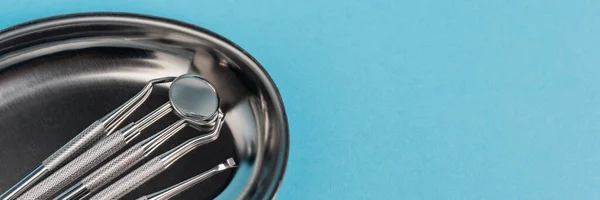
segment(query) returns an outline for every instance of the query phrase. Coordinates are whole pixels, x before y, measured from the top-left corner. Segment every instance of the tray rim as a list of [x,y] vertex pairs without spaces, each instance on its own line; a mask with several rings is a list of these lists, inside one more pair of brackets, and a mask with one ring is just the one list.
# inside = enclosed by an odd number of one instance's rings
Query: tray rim
[[[277,116],[281,122],[284,139],[284,149],[281,162],[280,170],[274,174],[279,177],[273,181],[274,185],[268,186],[265,198],[274,199],[280,188],[287,169],[290,147],[290,137],[289,124],[282,97],[276,85],[271,77],[260,63],[244,49],[230,40],[208,29],[189,23],[173,19],[145,14],[126,12],[77,12],[44,17],[20,23],[4,28],[0,30],[0,42],[12,39],[11,37],[20,35],[25,29],[36,29],[47,26],[50,24],[73,19],[86,20],[91,20],[97,17],[103,17],[114,20],[123,19],[134,19],[149,22],[159,22],[185,28],[205,34],[228,45],[242,54],[255,64],[260,73],[258,77],[267,83],[265,89],[272,93],[276,98],[273,102],[273,106],[279,113]],[[257,154],[257,160],[262,160],[264,156],[263,154]]]

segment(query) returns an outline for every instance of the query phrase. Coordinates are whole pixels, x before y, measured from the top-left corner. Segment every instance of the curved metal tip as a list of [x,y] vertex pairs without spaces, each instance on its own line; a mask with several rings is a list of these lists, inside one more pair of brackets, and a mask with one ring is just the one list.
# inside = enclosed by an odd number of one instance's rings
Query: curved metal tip
[[158,78],[150,80],[144,87],[144,88],[133,97],[113,111],[102,118],[101,121],[106,124],[106,133],[111,133],[129,116],[147,99],[152,91],[154,85],[157,84],[166,83],[174,81],[177,77],[161,77],[163,78]]
[[152,79],[147,83],[150,84],[155,84],[166,83],[174,81],[177,77],[164,77],[160,78]]
[[232,168],[237,167],[237,165],[234,159],[232,158],[230,158],[226,160],[226,162],[220,164],[215,167],[216,169],[216,170],[220,171]]
[[164,164],[165,168],[167,168],[177,160],[184,155],[197,147],[216,140],[219,136],[219,135],[224,123],[225,114],[219,110],[218,115],[217,113],[218,118],[214,128],[208,133],[203,135],[197,136],[188,140],[174,148],[164,153],[159,156]]
[[237,167],[237,164],[233,158],[230,158],[226,160],[226,165],[230,167]]
[[157,192],[139,198],[136,200],[158,200],[169,199],[188,189],[194,185],[207,179],[227,169],[231,168],[236,167],[235,159],[230,158],[225,161],[227,162],[222,163],[207,171],[193,177],[177,184]]

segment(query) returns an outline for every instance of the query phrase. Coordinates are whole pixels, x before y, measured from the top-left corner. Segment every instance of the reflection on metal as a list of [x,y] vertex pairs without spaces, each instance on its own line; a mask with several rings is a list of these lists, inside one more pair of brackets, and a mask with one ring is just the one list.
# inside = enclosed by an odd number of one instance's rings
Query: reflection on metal
[[225,161],[227,162],[222,163],[203,173],[186,180],[163,190],[138,198],[137,200],[167,200],[172,198],[182,192],[188,189],[194,185],[207,179],[223,171],[236,167],[236,163],[233,158],[230,158]]
[[[7,181],[16,181],[25,174],[14,169],[33,166],[19,157],[24,148],[33,149],[29,159],[43,159],[45,152],[64,143],[60,136],[75,136],[70,132],[63,133],[46,126],[18,126],[22,113],[38,113],[40,116],[29,116],[28,120],[43,120],[53,117],[52,122],[59,127],[82,127],[90,124],[82,119],[98,119],[108,110],[90,109],[91,101],[102,102],[106,105],[117,105],[115,98],[124,100],[134,93],[123,96],[131,87],[141,87],[153,77],[170,77],[188,73],[199,74],[211,83],[219,93],[220,108],[227,116],[226,125],[219,138],[233,138],[240,141],[224,141],[222,145],[232,145],[240,155],[234,155],[217,152],[213,155],[221,158],[236,157],[237,164],[245,170],[238,170],[222,195],[243,199],[270,199],[276,192],[282,178],[287,160],[289,140],[286,115],[277,88],[264,70],[252,57],[232,43],[213,33],[197,27],[158,18],[127,14],[97,13],[62,16],[29,23],[0,33],[0,113],[0,127],[3,131],[0,147],[12,147],[20,143],[20,148],[2,149],[4,165],[0,165],[0,178]],[[148,98],[148,104],[158,106],[165,102],[160,99]],[[185,178],[181,172],[168,171],[170,177]],[[32,145],[31,138],[42,138],[43,145]],[[229,128],[230,124],[241,127],[245,124],[255,124],[244,128]],[[62,108],[62,113],[53,113],[56,107]],[[112,99],[103,96],[107,94],[115,94]],[[79,101],[68,100],[75,95]],[[76,115],[78,120],[66,117]],[[198,53],[211,56],[194,56]],[[224,191],[220,188],[209,192]],[[114,91],[126,92],[116,95]],[[203,165],[201,161],[193,164]]]
[[21,194],[31,187],[46,175],[84,151],[90,146],[103,137],[112,134],[115,128],[118,126],[142,104],[149,96],[155,84],[170,82],[174,80],[174,77],[167,77],[163,78],[155,79],[149,81],[143,89],[136,95],[113,111],[91,125],[64,145],[58,150],[51,155],[39,166],[28,175],[22,179],[16,184],[3,193],[0,197],[3,200],[10,200],[15,199]]
[[[189,74],[185,74],[174,80],[170,87],[169,94],[170,103],[165,104],[153,112],[170,112],[172,109],[181,119],[154,135],[135,145],[128,150],[106,164],[89,175],[80,182],[66,191],[59,195],[57,199],[81,199],[101,188],[106,184],[119,176],[144,158],[148,156],[161,145],[187,125],[194,127],[214,127],[217,120],[218,106],[218,95],[213,86],[200,76]],[[144,123],[135,123],[127,129],[121,132],[122,138],[125,138],[125,143],[129,143],[133,139],[138,136],[141,131],[140,129],[146,127],[162,116],[150,115],[139,121]],[[79,177],[90,169],[66,173],[70,177]],[[51,186],[50,183],[38,187],[43,188],[62,188],[65,184],[61,185],[54,183]],[[50,196],[37,195],[25,196],[32,199],[49,198]],[[101,154],[105,157],[95,160],[94,166],[107,158],[106,154]],[[83,158],[84,162],[91,160],[88,158]],[[115,148],[121,148],[125,146],[124,144]]]

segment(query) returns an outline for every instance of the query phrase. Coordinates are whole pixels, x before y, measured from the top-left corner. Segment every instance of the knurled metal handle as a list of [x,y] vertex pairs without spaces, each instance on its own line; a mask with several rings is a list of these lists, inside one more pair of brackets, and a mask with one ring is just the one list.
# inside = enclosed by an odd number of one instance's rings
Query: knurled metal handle
[[99,121],[96,121],[93,123],[63,146],[43,161],[42,164],[47,170],[51,171],[68,161],[72,158],[86,150],[90,146],[102,138],[104,130],[104,124]]
[[111,200],[118,199],[122,197],[141,185],[155,176],[159,174],[166,169],[160,159],[161,158],[154,158],[148,162],[106,188],[89,199],[92,200]]
[[2,194],[0,198],[4,200],[14,200],[22,193],[31,187],[46,175],[67,162],[78,154],[84,151],[89,146],[90,146],[102,137],[105,129],[105,124],[99,121],[96,121],[89,126],[66,144],[43,161],[41,165]]
[[93,168],[115,153],[126,145],[125,139],[120,132],[115,132],[115,133],[98,142],[98,143],[60,169],[25,193],[19,199],[29,200],[34,199],[49,199],[51,198],[63,189]]
[[137,144],[132,147],[98,169],[89,175],[81,181],[81,185],[87,188],[90,192],[94,192],[100,189],[105,185],[109,183],[113,180],[117,178],[124,173],[133,166],[139,162],[144,158],[144,149],[141,144]]

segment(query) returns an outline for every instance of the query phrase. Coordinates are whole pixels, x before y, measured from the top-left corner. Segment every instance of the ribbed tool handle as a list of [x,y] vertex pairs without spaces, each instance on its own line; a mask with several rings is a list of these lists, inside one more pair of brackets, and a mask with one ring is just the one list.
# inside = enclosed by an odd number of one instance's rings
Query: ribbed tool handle
[[159,157],[153,159],[148,162],[119,180],[106,188],[89,199],[92,200],[111,200],[118,199],[122,197],[133,190],[160,173],[165,170],[164,166]]
[[100,141],[91,148],[66,165],[64,166],[21,196],[19,199],[29,200],[36,199],[49,199],[55,195],[63,189],[68,186],[97,165],[121,149],[126,145],[125,138],[118,132],[115,133]]
[[139,162],[144,158],[144,149],[141,144],[137,144],[132,147],[98,169],[89,175],[81,181],[82,185],[86,187],[90,192],[94,192],[100,189],[105,185],[117,178],[133,166]]
[[104,125],[100,121],[96,121],[93,123],[63,146],[60,149],[56,151],[42,162],[45,168],[51,171],[73,158],[84,151],[90,146],[102,138],[104,129]]

